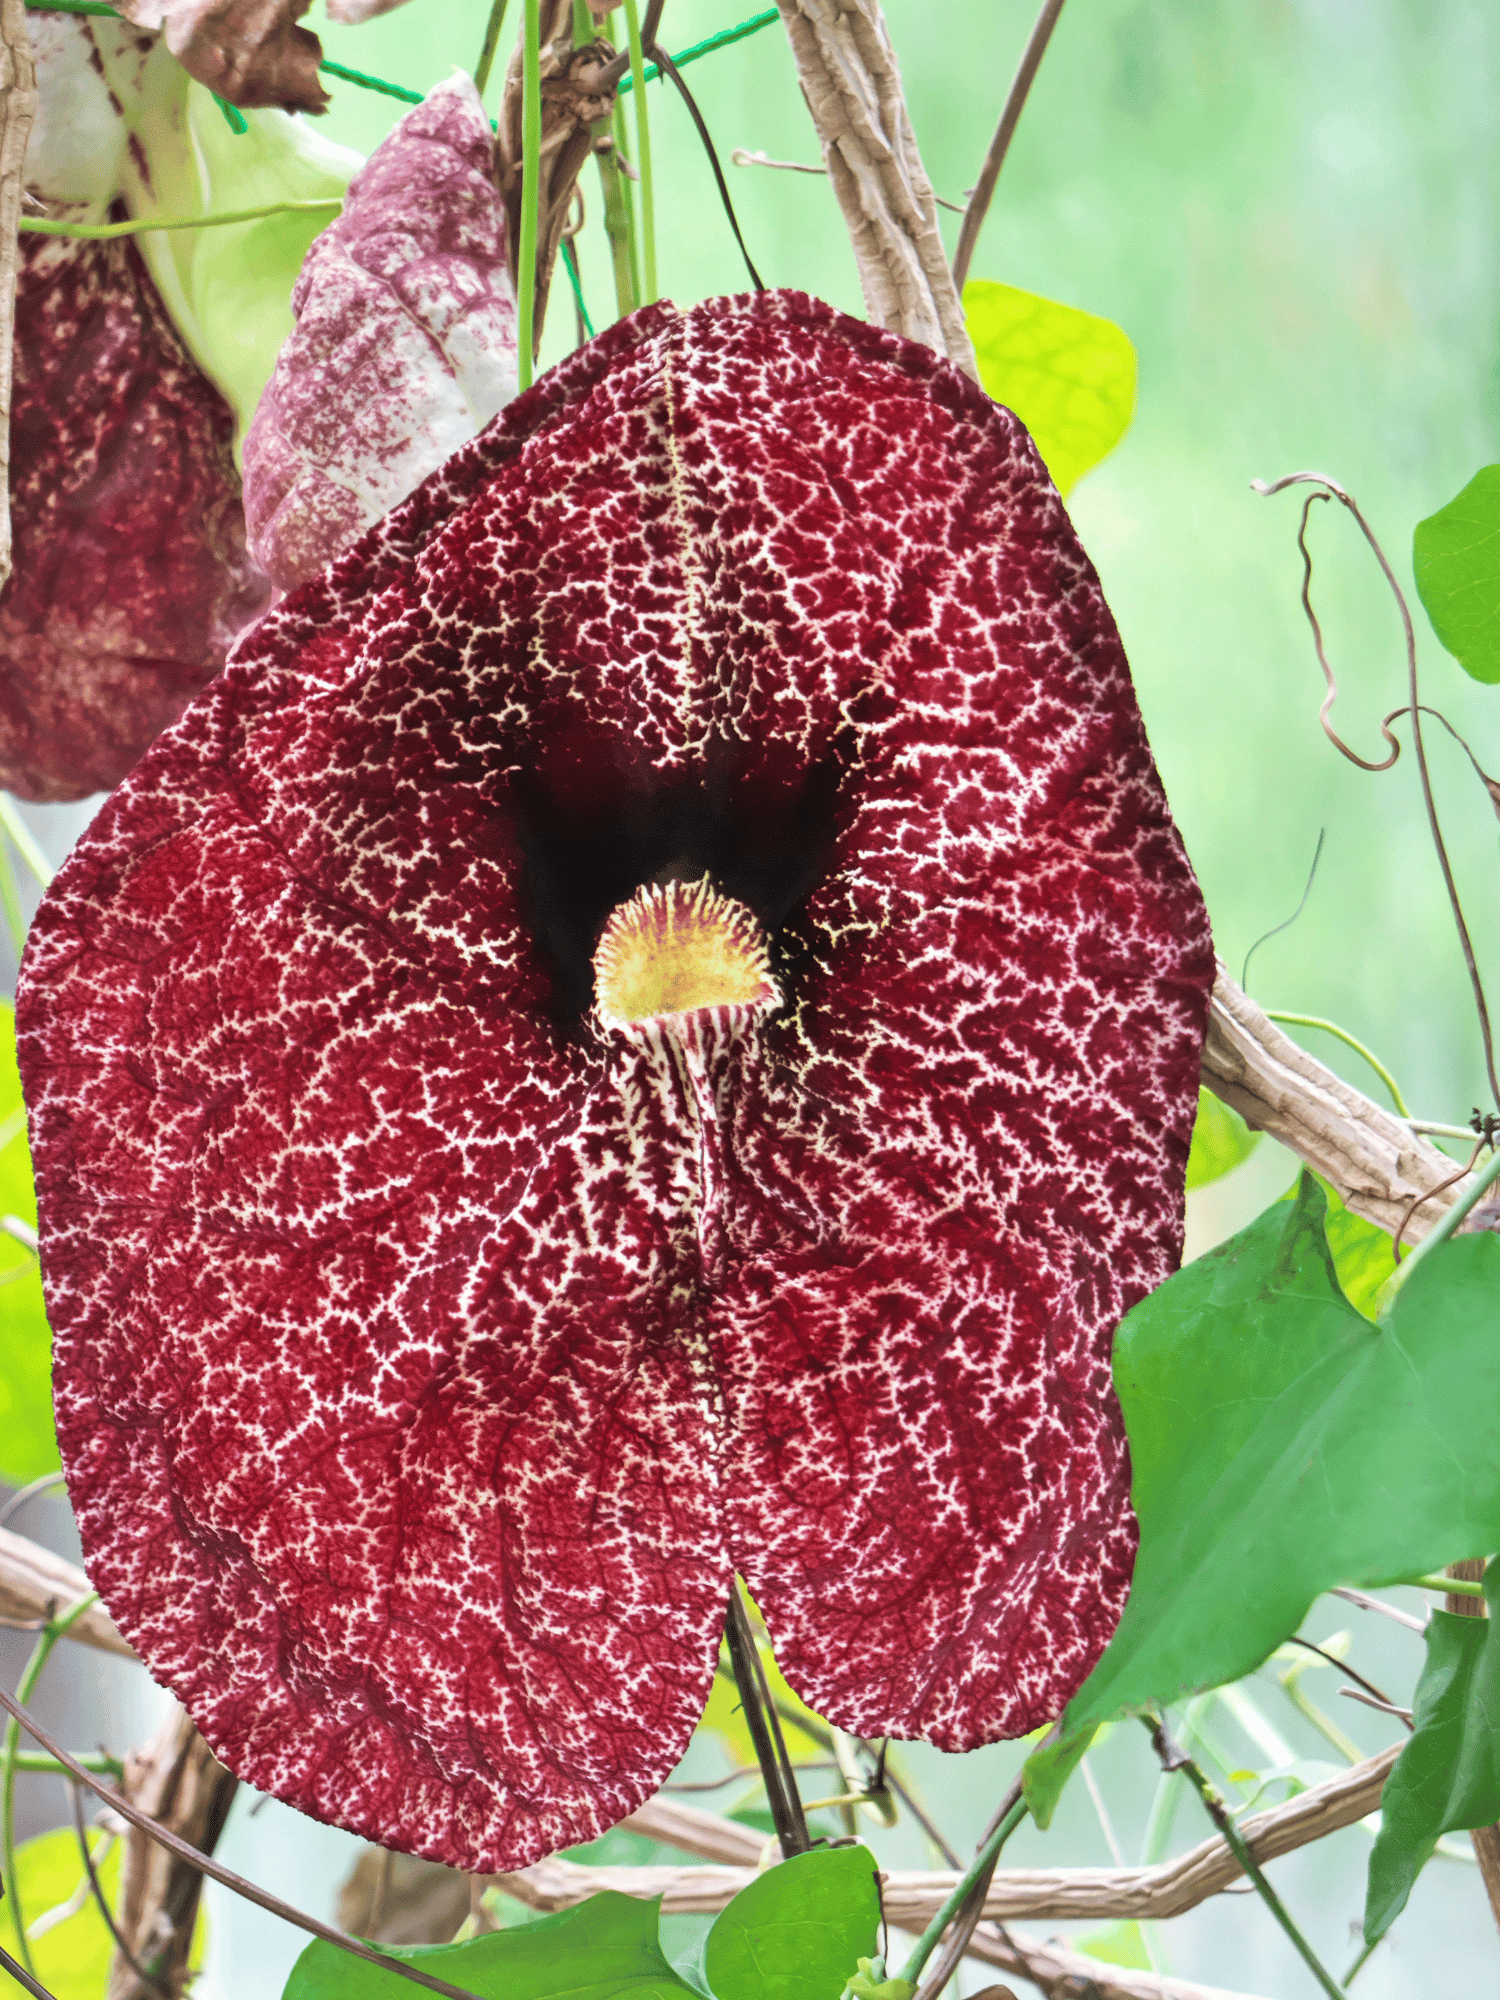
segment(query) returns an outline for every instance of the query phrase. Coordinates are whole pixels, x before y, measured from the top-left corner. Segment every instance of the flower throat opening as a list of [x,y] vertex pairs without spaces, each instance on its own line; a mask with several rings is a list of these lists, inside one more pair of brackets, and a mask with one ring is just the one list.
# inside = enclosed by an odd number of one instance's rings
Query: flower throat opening
[[520,889],[527,922],[553,976],[553,1016],[565,1024],[582,1020],[595,998],[595,953],[614,917],[642,889],[675,885],[684,892],[704,880],[753,918],[762,936],[768,973],[789,971],[805,949],[796,925],[801,906],[827,870],[832,852],[839,768],[832,762],[771,782],[710,773],[672,784],[623,777],[607,746],[590,746],[586,755],[571,743],[566,771],[533,770],[512,781],[509,805],[523,854]]

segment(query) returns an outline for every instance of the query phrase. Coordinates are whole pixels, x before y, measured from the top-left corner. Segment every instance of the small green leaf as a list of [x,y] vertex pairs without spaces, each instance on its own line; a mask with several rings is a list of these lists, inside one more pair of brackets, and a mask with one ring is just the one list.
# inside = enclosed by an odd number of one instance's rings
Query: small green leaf
[[[514,1929],[493,1933],[454,1945],[389,1949],[389,1955],[415,1965],[482,2000],[611,2000],[674,2000],[694,1992],[670,1967],[658,1943],[658,1900],[645,1901],[606,1891],[570,1909]],[[282,2000],[412,2000],[414,1989],[408,1980],[381,1971],[333,1945],[317,1940],[296,1960]]]
[[859,1959],[874,1956],[880,1913],[875,1864],[869,1849],[857,1847],[818,1850],[788,1859],[762,1874],[737,1894],[713,1924],[704,1947],[703,1966],[707,1981],[718,2000],[839,2000]]
[[1490,683],[1500,682],[1500,464],[1484,467],[1452,501],[1416,526],[1413,544],[1413,565],[1418,591],[1437,637],[1474,679]]
[[[30,1947],[38,1978],[58,2000],[98,2000],[107,1983],[114,1942],[90,1894],[76,1912],[45,1931]],[[70,1828],[54,1830],[21,1844],[16,1851],[16,1892],[28,1928],[49,1912],[67,1905],[87,1880],[75,1832]],[[122,1851],[118,1841],[102,1854],[98,1832],[89,1833],[104,1893],[113,1900],[117,1896]],[[11,1896],[0,1902],[0,1943],[13,1958],[19,1955]],[[7,1981],[5,1992],[20,1991]]]
[[1039,1824],[1049,1820],[1077,1737],[1108,1716],[1239,1679],[1297,1627],[1314,1597],[1337,1584],[1384,1584],[1500,1545],[1500,1456],[1494,1445],[1494,1410],[1500,1406],[1500,1346],[1493,1339],[1494,1301],[1500,1294],[1500,1237],[1484,1232],[1446,1242],[1400,1289],[1389,1321],[1373,1327],[1340,1291],[1325,1230],[1326,1202],[1314,1179],[1305,1175],[1295,1203],[1274,1205],[1243,1233],[1186,1267],[1126,1316],[1115,1342],[1115,1378],[1130,1440],[1141,1541],[1130,1598],[1117,1634],[1064,1714],[1061,1739],[1027,1763],[1027,1797]]
[[1139,1921],[1118,1922],[1075,1939],[1077,1949],[1103,1962],[1129,1969],[1152,1970],[1152,1964]]
[[1500,1564],[1490,1563],[1483,1583],[1490,1617],[1484,1619],[1433,1611],[1426,1632],[1426,1660],[1413,1702],[1414,1732],[1388,1777],[1381,1799],[1381,1828],[1370,1857],[1364,1932],[1367,1943],[1376,1942],[1404,1907],[1414,1882],[1444,1832],[1488,1826],[1500,1818]]
[[1231,1171],[1251,1155],[1262,1135],[1250,1129],[1242,1117],[1206,1088],[1200,1087],[1198,1108],[1193,1129],[1185,1184],[1189,1191],[1208,1185]]
[[964,286],[963,304],[983,386],[990,396],[1010,409],[1025,423],[1060,493],[1066,497],[1078,480],[1115,448],[1129,426],[1135,407],[1137,368],[1135,351],[1127,335],[1115,323],[1004,284],[973,280]]
[[[0,1480],[18,1487],[60,1466],[53,1425],[50,1378],[50,1341],[37,1258],[12,1236],[0,1230]],[[35,1229],[37,1213],[20,1080],[16,1062],[14,1008],[0,1002],[0,1216],[9,1215]]]
[[1327,1204],[1324,1227],[1340,1288],[1350,1303],[1367,1318],[1375,1319],[1381,1293],[1396,1271],[1392,1237],[1385,1230],[1350,1211],[1332,1185],[1320,1180]]

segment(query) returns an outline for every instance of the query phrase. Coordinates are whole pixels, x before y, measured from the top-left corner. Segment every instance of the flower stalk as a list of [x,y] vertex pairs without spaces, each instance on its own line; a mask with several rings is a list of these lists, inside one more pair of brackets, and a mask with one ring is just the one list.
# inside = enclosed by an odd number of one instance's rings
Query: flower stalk
[[812,1844],[776,1709],[762,1667],[752,1628],[736,1581],[731,1593],[726,1622],[726,1637],[736,1684],[767,1794],[768,1803],[784,1858],[809,1851]]

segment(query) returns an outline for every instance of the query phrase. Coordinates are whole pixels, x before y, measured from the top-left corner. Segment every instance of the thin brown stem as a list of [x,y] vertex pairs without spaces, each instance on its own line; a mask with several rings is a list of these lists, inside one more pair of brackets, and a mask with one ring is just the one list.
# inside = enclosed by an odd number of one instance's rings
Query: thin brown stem
[[453,2000],[477,2000],[471,1992],[442,1981],[397,1958],[378,1951],[299,1910],[241,1876],[179,1838],[85,1769],[6,1689],[0,1687],[0,1706],[77,1780],[104,1800],[113,1810],[187,1864],[256,1905],[353,1956]]
[[952,267],[954,283],[960,294],[966,281],[978,237],[992,200],[999,175],[1033,82],[1065,0],[1045,0],[1016,73],[977,182],[968,200]]
[[82,1788],[78,1780],[71,1780],[69,1785],[76,1836],[94,1902],[114,1942],[117,1951],[125,1960],[143,1988],[161,2000],[168,2000],[163,1990],[139,1963],[118,1925],[108,1898],[104,1891],[88,1841],[82,1802]]
[[1398,607],[1404,635],[1413,744],[1430,831],[1446,887],[1474,997],[1482,1039],[1487,1076],[1494,1104],[1500,1109],[1500,1076],[1497,1071],[1490,1015],[1470,935],[1437,814],[1421,723],[1423,708],[1419,693],[1415,632],[1408,603],[1382,547],[1355,500],[1338,482],[1320,472],[1302,471],[1272,482],[1252,481],[1252,488],[1267,498],[1293,485],[1312,485],[1325,489],[1351,513],[1376,559]]

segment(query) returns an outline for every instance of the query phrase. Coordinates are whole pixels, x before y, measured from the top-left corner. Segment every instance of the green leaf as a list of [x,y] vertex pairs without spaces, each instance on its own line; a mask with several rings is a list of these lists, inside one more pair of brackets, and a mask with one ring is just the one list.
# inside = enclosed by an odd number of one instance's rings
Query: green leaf
[[[693,1991],[667,1963],[658,1940],[658,1900],[646,1901],[607,1891],[565,1911],[519,1927],[444,1946],[389,1948],[389,1953],[485,2000],[614,2000],[670,2000]],[[284,1991],[283,2000],[411,2000],[415,1990],[407,1980],[380,1970],[319,1939],[301,1953]]]
[[839,2000],[859,1958],[874,1956],[880,1915],[875,1863],[868,1849],[858,1847],[817,1850],[787,1860],[760,1875],[736,1895],[714,1923],[704,1946],[703,1969],[716,2000]]
[[1388,1777],[1381,1799],[1381,1828],[1371,1853],[1364,1927],[1366,1942],[1375,1943],[1404,1908],[1414,1881],[1444,1832],[1488,1826],[1500,1819],[1500,1564],[1490,1563],[1483,1581],[1489,1616],[1484,1619],[1433,1611],[1426,1632],[1426,1662],[1414,1697],[1413,1734]]
[[[60,1467],[53,1425],[50,1378],[50,1341],[37,1258],[11,1236],[0,1231],[0,1480],[17,1487]],[[0,1002],[0,1216],[10,1215],[35,1228],[37,1215],[20,1080],[16,1062],[14,1008]]]
[[1038,1823],[1047,1824],[1080,1736],[1106,1717],[1239,1679],[1296,1628],[1316,1595],[1338,1584],[1381,1585],[1500,1545],[1500,1468],[1495,1412],[1500,1406],[1500,1344],[1493,1339],[1494,1301],[1500,1294],[1500,1238],[1488,1231],[1446,1242],[1400,1288],[1389,1321],[1373,1327],[1340,1291],[1324,1227],[1326,1199],[1308,1175],[1293,1205],[1275,1204],[1244,1232],[1184,1269],[1127,1315],[1116,1338],[1114,1373],[1130,1440],[1141,1541],[1130,1598],[1116,1636],[1064,1713],[1059,1741],[1027,1762],[1027,1797]]
[[1078,1950],[1103,1962],[1129,1969],[1152,1970],[1152,1964],[1139,1921],[1131,1920],[1118,1922],[1074,1940]]
[[1007,285],[972,280],[964,286],[963,304],[982,383],[990,396],[1012,410],[1027,427],[1060,493],[1066,497],[1078,480],[1117,446],[1131,422],[1135,405],[1137,369],[1135,350],[1125,332],[1112,322]]
[[[90,1894],[78,1911],[30,1942],[38,1979],[60,2000],[98,2000],[107,1983],[114,1943]],[[28,1928],[47,1913],[69,1903],[86,1879],[76,1835],[70,1827],[49,1832],[21,1844],[16,1851],[16,1890]],[[101,1855],[99,1833],[89,1832],[103,1888],[113,1905],[118,1889],[122,1849],[117,1841]],[[20,1954],[10,1896],[0,1903],[0,1945],[15,1958]]]
[[[360,155],[323,139],[300,118],[275,109],[247,111],[245,133],[234,133],[208,90],[192,81],[161,42],[135,78],[139,57],[132,43],[119,55],[101,47],[101,58],[141,151],[127,153],[122,186],[132,217],[203,215],[291,200],[341,197],[363,162]],[[235,414],[237,451],[292,324],[291,295],[309,245],[333,218],[328,215],[282,214],[224,227],[142,234],[136,240],[176,327],[199,364],[225,396]],[[112,67],[121,62],[130,74],[116,77]]]
[[[1319,1177],[1327,1205],[1324,1226],[1338,1283],[1349,1303],[1369,1319],[1375,1319],[1381,1295],[1396,1271],[1392,1237],[1377,1224],[1367,1221],[1348,1208],[1334,1188]],[[1295,1187],[1288,1198],[1296,1198]]]
[[1186,1187],[1190,1191],[1209,1184],[1227,1174],[1251,1155],[1262,1135],[1250,1129],[1242,1117],[1206,1088],[1200,1087],[1198,1108],[1193,1129],[1186,1176]]
[[1484,467],[1452,501],[1416,526],[1413,543],[1413,565],[1418,591],[1437,637],[1474,679],[1490,683],[1500,682],[1500,464]]

